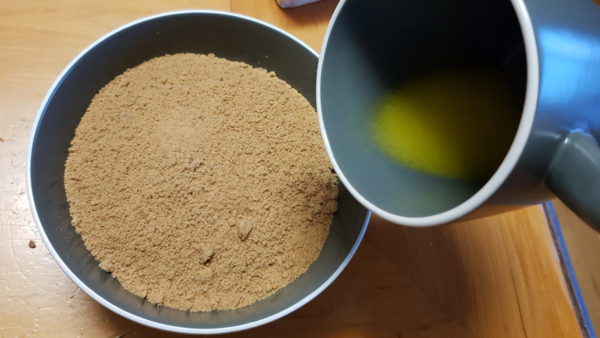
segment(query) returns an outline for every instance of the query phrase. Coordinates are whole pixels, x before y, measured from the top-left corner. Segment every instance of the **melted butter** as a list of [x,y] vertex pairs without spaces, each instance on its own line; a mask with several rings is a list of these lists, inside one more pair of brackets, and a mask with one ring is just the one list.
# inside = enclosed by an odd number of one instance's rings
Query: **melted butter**
[[381,151],[400,163],[416,170],[431,174],[452,178],[475,180],[488,179],[495,171],[508,151],[517,129],[521,113],[521,105],[512,93],[504,73],[499,70],[484,68],[472,68],[437,71],[411,80],[384,96],[372,117],[371,126],[374,139]]

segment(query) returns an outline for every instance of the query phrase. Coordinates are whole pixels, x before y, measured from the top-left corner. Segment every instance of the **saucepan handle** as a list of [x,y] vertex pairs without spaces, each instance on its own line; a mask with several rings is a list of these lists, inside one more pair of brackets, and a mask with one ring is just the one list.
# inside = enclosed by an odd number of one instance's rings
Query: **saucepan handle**
[[546,178],[546,184],[563,202],[592,227],[600,232],[600,146],[593,136],[583,131],[571,131],[559,146],[549,166]]

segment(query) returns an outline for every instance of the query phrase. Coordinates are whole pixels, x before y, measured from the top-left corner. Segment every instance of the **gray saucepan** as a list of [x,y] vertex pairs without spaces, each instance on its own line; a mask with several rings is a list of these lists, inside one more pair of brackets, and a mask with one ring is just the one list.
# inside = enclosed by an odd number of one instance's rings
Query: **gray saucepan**
[[100,269],[97,262],[86,249],[81,238],[72,228],[63,182],[64,164],[75,129],[93,96],[108,82],[123,71],[153,57],[180,52],[213,53],[217,56],[243,62],[272,71],[296,89],[315,105],[315,89],[318,55],[307,46],[286,32],[254,19],[229,13],[210,11],[181,11],[162,14],[142,19],[119,28],[96,41],[76,57],[59,76],[43,101],[32,129],[27,158],[27,176],[29,199],[34,219],[47,247],[59,265],[74,282],[94,299],[109,309],[136,322],[156,328],[175,332],[208,334],[237,331],[261,325],[282,317],[307,303],[327,287],[338,276],[354,254],[366,229],[370,213],[363,207],[340,185],[339,206],[322,252],[304,275],[266,299],[236,310],[205,312],[190,312],[157,306],[128,292],[108,273]]

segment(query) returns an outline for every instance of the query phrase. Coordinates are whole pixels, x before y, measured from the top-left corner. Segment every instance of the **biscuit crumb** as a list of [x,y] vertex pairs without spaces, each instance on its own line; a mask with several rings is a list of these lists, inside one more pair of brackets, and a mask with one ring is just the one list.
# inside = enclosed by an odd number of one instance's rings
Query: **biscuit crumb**
[[253,228],[253,224],[247,220],[243,220],[239,222],[238,227],[238,235],[240,239],[240,240],[245,241],[248,237],[250,233]]
[[203,264],[207,264],[212,258],[214,254],[214,250],[210,248],[206,247],[200,250],[200,260]]
[[174,54],[151,59],[117,76],[95,95],[76,130],[65,166],[65,188],[72,224],[101,268],[112,273],[127,290],[156,304],[184,310],[205,311],[239,308],[269,296],[303,274],[321,251],[337,206],[337,180],[322,142],[315,110],[303,96],[271,72],[239,62],[232,62],[212,55],[190,54]]

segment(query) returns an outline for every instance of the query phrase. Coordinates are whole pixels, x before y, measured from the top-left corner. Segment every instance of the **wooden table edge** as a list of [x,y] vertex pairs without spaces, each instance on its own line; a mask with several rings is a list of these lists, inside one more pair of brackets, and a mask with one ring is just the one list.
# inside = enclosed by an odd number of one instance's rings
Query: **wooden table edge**
[[586,337],[596,337],[589,313],[585,304],[573,265],[569,255],[565,239],[562,232],[560,223],[553,205],[551,201],[543,203],[543,210],[546,217],[549,228],[554,245],[557,251],[560,266],[568,288],[569,295],[574,306],[576,316],[579,323],[582,334]]

